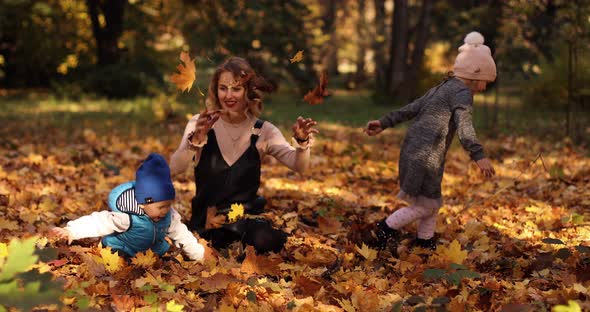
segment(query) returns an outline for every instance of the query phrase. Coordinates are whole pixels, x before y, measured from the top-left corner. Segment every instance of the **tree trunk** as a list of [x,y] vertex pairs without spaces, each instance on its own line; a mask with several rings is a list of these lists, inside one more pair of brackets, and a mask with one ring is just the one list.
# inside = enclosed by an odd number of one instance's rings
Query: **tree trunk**
[[356,62],[356,71],[354,80],[356,85],[357,86],[365,81],[365,57],[367,49],[367,39],[368,35],[366,29],[366,20],[365,16],[366,12],[366,0],[358,0],[358,14],[359,14],[357,23],[358,45],[357,55]]
[[374,19],[375,31],[375,37],[373,43],[375,70],[375,82],[377,91],[380,92],[386,89],[386,81],[387,67],[385,49],[385,40],[386,36],[385,21],[386,16],[385,5],[385,0],[374,0],[375,20]]
[[322,30],[322,34],[329,34],[330,39],[328,40],[322,61],[323,65],[329,76],[333,76],[338,75],[338,49],[336,31],[336,24],[337,0],[325,0],[320,2],[324,8],[324,12],[322,16],[323,23]]
[[[118,42],[123,32],[124,16],[125,8],[127,4],[127,0],[86,0],[88,10],[92,24],[92,29],[96,42],[98,65],[107,65],[119,63],[120,58],[120,50],[118,47]],[[101,22],[102,15],[104,22]]]
[[568,81],[567,104],[566,128],[566,136],[571,137],[571,121],[573,110],[572,111],[573,101],[573,61],[573,45],[571,41],[568,41]]
[[409,17],[408,14],[408,0],[394,0],[394,10],[391,34],[390,56],[388,82],[388,90],[390,95],[396,96],[402,83],[403,83],[406,77],[408,36]]
[[407,81],[406,87],[403,88],[405,100],[418,96],[417,91],[417,84],[419,73],[422,68],[424,56],[424,52],[429,38],[431,21],[432,21],[432,16],[433,0],[423,0],[422,3],[420,18],[416,27],[417,32],[412,53],[411,64],[408,68],[406,81]]

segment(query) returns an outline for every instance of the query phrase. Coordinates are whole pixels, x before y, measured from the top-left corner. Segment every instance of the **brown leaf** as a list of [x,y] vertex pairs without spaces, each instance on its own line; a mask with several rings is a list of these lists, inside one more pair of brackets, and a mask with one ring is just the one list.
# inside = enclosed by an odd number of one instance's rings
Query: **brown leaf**
[[294,280],[295,283],[298,287],[303,293],[305,295],[311,296],[315,295],[318,290],[322,287],[322,284],[318,281],[314,279],[312,279],[302,275],[298,275]]
[[205,229],[209,230],[210,229],[215,229],[220,227],[224,224],[226,223],[226,216],[221,214],[219,216],[217,213],[217,208],[215,207],[208,207],[207,210],[207,215]]
[[267,256],[261,255],[257,255],[253,246],[247,246],[245,252],[246,252],[246,256],[241,266],[240,271],[247,274],[274,275],[279,275],[279,269],[278,264],[282,261],[279,259],[271,259]]
[[180,64],[176,67],[179,73],[175,73],[170,76],[170,80],[176,85],[179,90],[184,91],[190,91],[193,83],[196,78],[196,70],[193,58],[191,61],[189,54],[183,51],[180,55],[180,59],[184,64]]
[[319,78],[319,82],[318,86],[304,96],[304,100],[311,105],[314,105],[323,103],[324,97],[328,95],[329,94],[326,88],[327,88],[328,79],[327,74],[326,72],[322,72]]
[[317,219],[318,225],[323,234],[333,234],[342,231],[342,224],[337,219],[333,218],[326,218],[318,215]]
[[225,289],[229,283],[235,280],[231,275],[227,274],[220,273],[216,273],[215,275],[209,277],[205,277],[202,279],[201,288],[206,291],[213,292]]
[[134,297],[127,295],[112,295],[112,301],[111,305],[114,310],[117,311],[130,311],[134,310],[135,306],[135,302]]

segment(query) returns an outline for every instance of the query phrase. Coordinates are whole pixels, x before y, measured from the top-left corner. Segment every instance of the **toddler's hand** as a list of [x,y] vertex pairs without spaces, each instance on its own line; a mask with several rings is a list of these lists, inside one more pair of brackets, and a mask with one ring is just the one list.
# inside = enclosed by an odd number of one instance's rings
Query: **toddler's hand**
[[481,171],[484,176],[488,178],[493,176],[494,174],[495,176],[495,171],[489,159],[488,158],[485,158],[481,159],[476,162]]
[[367,135],[372,136],[376,135],[382,132],[383,130],[382,126],[379,120],[373,120],[368,122],[366,127],[364,130],[364,131]]
[[66,239],[68,242],[68,244],[71,244],[73,240],[73,238],[72,234],[69,229],[64,228],[56,227],[51,229],[49,234],[54,237],[56,237],[60,239]]

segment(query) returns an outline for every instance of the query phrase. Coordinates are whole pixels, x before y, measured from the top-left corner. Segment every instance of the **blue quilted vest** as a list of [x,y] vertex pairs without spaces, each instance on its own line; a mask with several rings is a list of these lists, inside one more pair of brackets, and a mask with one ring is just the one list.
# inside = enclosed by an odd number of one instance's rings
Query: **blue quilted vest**
[[[102,245],[111,247],[114,250],[121,251],[133,258],[137,252],[143,252],[150,249],[155,253],[161,256],[171,247],[165,239],[171,222],[171,210],[167,215],[159,221],[155,222],[146,215],[140,215],[128,213],[131,222],[128,230],[124,232],[111,234],[102,238]],[[135,186],[135,181],[131,181],[120,185],[113,189],[109,195],[108,200],[108,205],[113,212],[122,212],[117,207],[117,200],[122,193]]]

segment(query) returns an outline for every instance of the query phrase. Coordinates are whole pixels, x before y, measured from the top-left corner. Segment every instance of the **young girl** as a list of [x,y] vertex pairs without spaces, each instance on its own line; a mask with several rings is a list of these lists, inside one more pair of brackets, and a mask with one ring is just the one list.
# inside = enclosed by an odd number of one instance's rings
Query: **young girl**
[[377,247],[384,248],[390,238],[397,244],[398,231],[406,225],[415,221],[419,221],[416,245],[421,247],[434,249],[436,245],[434,234],[438,211],[442,204],[441,183],[443,175],[446,154],[456,131],[461,144],[486,177],[491,177],[495,172],[481,145],[478,141],[472,123],[473,94],[485,90],[487,82],[493,82],[496,77],[496,67],[489,48],[485,45],[483,35],[472,31],[464,40],[465,44],[461,46],[453,68],[453,73],[444,82],[428,91],[425,95],[402,108],[389,113],[378,120],[369,121],[364,131],[370,136],[376,135],[387,129],[407,120],[415,119],[409,127],[400,152],[399,168],[400,190],[398,197],[411,205],[396,211],[384,220],[378,223],[374,232]]
[[69,222],[66,227],[52,229],[51,234],[59,238],[67,239],[69,243],[78,239],[103,236],[102,244],[111,248],[122,256],[127,258],[134,257],[137,252],[144,252],[150,249],[155,253],[161,256],[171,247],[164,237],[169,237],[177,247],[181,247],[191,260],[202,261],[204,256],[204,248],[181,221],[180,216],[171,206],[175,198],[175,191],[170,176],[170,169],[162,156],[153,153],[149,155],[136,172],[136,180],[122,184],[113,189],[109,195],[108,203],[111,211],[104,211],[96,212]]
[[311,119],[298,118],[293,126],[293,135],[292,146],[288,143],[278,128],[269,122],[258,119],[262,109],[262,94],[272,91],[272,87],[261,77],[257,75],[247,61],[238,57],[232,57],[217,68],[210,82],[206,103],[208,111],[196,115],[188,122],[178,148],[171,157],[171,170],[173,175],[184,172],[189,166],[195,171],[196,195],[192,201],[192,215],[189,227],[211,242],[214,248],[224,248],[234,241],[240,241],[245,244],[254,246],[257,252],[280,251],[286,241],[286,233],[272,227],[271,223],[263,218],[245,218],[230,223],[227,217],[231,205],[235,203],[243,204],[246,213],[251,215],[261,213],[267,201],[257,194],[260,185],[261,161],[266,155],[270,155],[292,170],[302,172],[308,167],[313,134],[318,132],[314,127],[317,123]]

